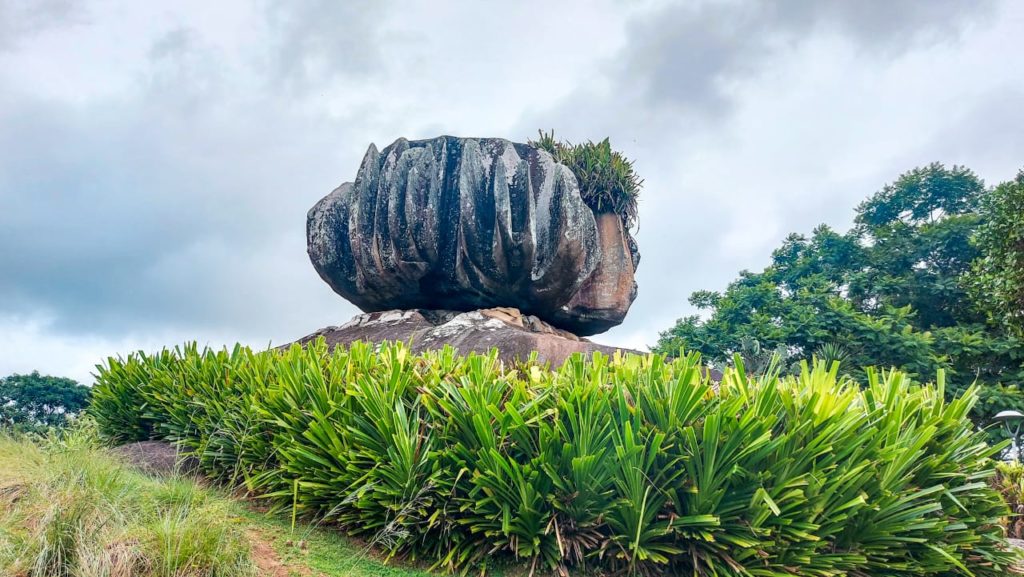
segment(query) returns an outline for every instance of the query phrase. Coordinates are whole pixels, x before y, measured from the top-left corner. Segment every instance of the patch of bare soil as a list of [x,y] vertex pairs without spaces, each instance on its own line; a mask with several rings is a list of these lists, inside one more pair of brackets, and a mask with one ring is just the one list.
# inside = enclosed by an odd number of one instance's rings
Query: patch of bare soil
[[261,576],[276,577],[290,577],[295,574],[304,577],[312,575],[311,571],[306,567],[300,566],[290,566],[281,559],[271,544],[257,530],[248,530],[248,537],[250,541],[252,553],[252,559],[258,568]]

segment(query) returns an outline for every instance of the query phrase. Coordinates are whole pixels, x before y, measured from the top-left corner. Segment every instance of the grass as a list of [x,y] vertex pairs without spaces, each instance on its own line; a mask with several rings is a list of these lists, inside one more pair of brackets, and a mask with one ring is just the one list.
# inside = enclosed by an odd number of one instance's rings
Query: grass
[[352,576],[426,577],[426,571],[385,564],[370,553],[370,547],[357,544],[331,531],[272,518],[251,508],[247,501],[232,498],[219,489],[187,477],[154,478],[130,468],[101,448],[88,428],[81,428],[44,439],[0,434],[0,575],[15,577],[147,577]]
[[426,570],[384,563],[369,544],[355,542],[336,532],[301,523],[293,529],[287,519],[268,515],[248,507],[243,503],[236,503],[233,511],[240,523],[247,527],[251,538],[270,547],[278,559],[296,575],[317,575],[363,577],[426,577],[430,575]]

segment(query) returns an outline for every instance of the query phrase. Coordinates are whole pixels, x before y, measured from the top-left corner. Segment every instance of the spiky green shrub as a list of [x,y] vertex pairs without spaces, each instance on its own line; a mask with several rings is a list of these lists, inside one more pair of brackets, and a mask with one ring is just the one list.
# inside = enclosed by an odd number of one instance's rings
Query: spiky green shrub
[[155,355],[149,355],[141,351],[124,358],[108,358],[104,364],[97,366],[97,370],[104,380],[112,385],[107,387],[94,387],[92,393],[100,402],[90,407],[89,412],[111,441],[123,443],[147,440],[154,436],[155,423],[152,417],[147,417],[148,404],[153,398],[149,392],[144,392],[154,379],[174,374],[174,369],[168,365],[177,362],[179,357],[166,349]]
[[620,216],[626,228],[631,228],[635,225],[638,213],[637,204],[643,181],[634,171],[633,162],[619,152],[612,149],[608,138],[596,143],[591,141],[577,144],[555,140],[554,131],[547,133],[541,130],[538,139],[528,143],[551,154],[556,161],[567,166],[574,174],[578,182],[581,196],[585,203],[597,213],[613,213]]
[[[554,372],[531,362],[508,368],[494,354],[459,357],[450,349],[414,355],[402,343],[329,348],[322,341],[284,351],[198,350],[193,344],[157,355],[111,359],[98,370],[94,412],[121,415],[121,395],[141,404],[135,417],[151,425],[152,435],[184,443],[213,475],[265,496],[279,510],[332,523],[395,554],[429,560],[437,567],[458,570],[511,561],[545,569],[731,576],[855,576],[1004,575],[1016,556],[1007,550],[1000,522],[1009,511],[990,483],[996,452],[966,418],[977,391],[946,402],[941,374],[937,385],[918,385],[898,372],[867,372],[866,384],[838,375],[838,364],[804,366],[797,376],[748,376],[739,358],[715,386],[695,355],[574,358]],[[151,364],[149,380],[140,386],[122,365]],[[101,425],[115,439],[122,419],[106,418]]]

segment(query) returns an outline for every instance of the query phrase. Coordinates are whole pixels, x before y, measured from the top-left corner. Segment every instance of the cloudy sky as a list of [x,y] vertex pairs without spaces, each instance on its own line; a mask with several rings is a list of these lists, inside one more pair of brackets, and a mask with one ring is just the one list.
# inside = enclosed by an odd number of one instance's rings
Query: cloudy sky
[[175,1],[0,0],[0,375],[36,369],[89,381],[93,365],[107,355],[195,340],[216,346],[237,341],[257,346],[286,343],[325,325],[342,323],[358,311],[322,283],[305,256],[304,214],[315,201],[353,176],[368,145],[445,134],[529,139],[542,127],[572,141],[605,137],[633,158],[645,184],[640,212],[640,294],[624,324],[594,340],[641,348],[677,318],[693,312],[686,299],[694,289],[722,289],[742,269],[761,269],[786,233],[808,232],[821,221],[845,230],[857,203],[903,171],[933,161],[968,165],[991,184],[1010,178],[1024,163],[1024,3],[975,0],[588,2]]

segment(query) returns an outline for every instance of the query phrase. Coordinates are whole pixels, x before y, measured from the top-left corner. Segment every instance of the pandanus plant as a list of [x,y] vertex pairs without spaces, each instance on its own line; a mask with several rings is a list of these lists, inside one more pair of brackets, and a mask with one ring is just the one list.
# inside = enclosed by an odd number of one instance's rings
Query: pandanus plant
[[210,476],[265,498],[275,510],[331,524],[374,543],[391,555],[428,560],[438,569],[469,571],[510,562],[565,574],[582,570],[709,576],[1004,576],[1017,557],[1003,541],[1008,508],[990,482],[1001,446],[990,446],[967,418],[977,391],[947,401],[941,373],[933,386],[916,383],[898,371],[865,370],[863,384],[839,373],[839,363],[803,363],[794,374],[783,376],[775,363],[750,374],[739,356],[714,384],[697,354],[573,358],[554,371],[531,360],[509,367],[493,354],[458,356],[451,348],[414,355],[402,342],[330,348],[319,340],[303,348],[254,352],[243,347],[214,351],[190,345],[152,355],[137,354],[107,361],[98,371],[92,410],[103,432],[118,442],[152,437],[173,440],[196,457]]

